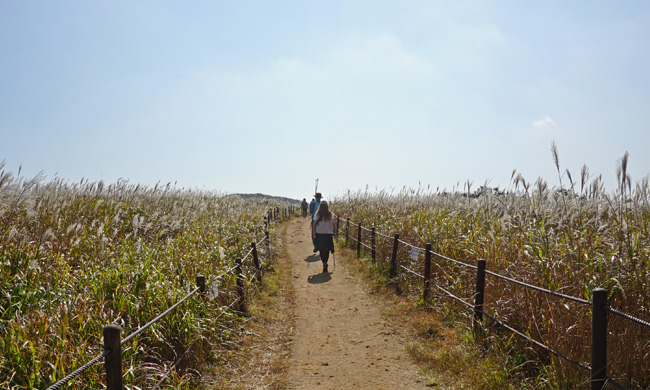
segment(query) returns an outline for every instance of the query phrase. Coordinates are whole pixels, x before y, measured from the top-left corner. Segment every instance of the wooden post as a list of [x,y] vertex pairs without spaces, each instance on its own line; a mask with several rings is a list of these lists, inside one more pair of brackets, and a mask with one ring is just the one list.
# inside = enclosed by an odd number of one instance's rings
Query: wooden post
[[362,233],[361,235],[362,229],[361,223],[358,224],[357,241],[357,258],[359,259],[361,255],[361,245],[362,247],[361,239]]
[[607,326],[608,320],[606,308],[608,291],[601,288],[597,288],[592,291],[592,339],[591,362],[591,390],[601,390],[604,386],[606,382],[607,348]]
[[431,266],[431,244],[427,243],[425,247],[425,253],[424,276],[424,281],[423,298],[426,302],[430,295],[430,288],[431,280],[430,282]]
[[340,216],[337,216],[336,230],[336,234],[337,236],[339,232],[340,220]]
[[346,226],[346,238],[345,243],[347,247],[349,244],[349,235],[350,223],[350,219],[348,216]]
[[199,275],[196,276],[196,285],[199,289],[201,296],[204,296],[205,294],[205,276],[199,274]]
[[261,283],[262,279],[262,273],[259,261],[258,254],[255,241],[251,243],[252,249],[253,263],[255,267],[256,271],[256,277],[257,281]]
[[392,255],[391,258],[390,275],[391,279],[397,275],[397,257],[399,238],[399,234],[395,232],[394,238]]
[[121,328],[117,325],[111,324],[104,327],[103,332],[105,350],[111,350],[111,353],[106,356],[104,363],[106,374],[106,390],[123,390],[122,363],[121,338],[120,336]]
[[241,258],[235,258],[236,266],[236,279],[237,291],[239,299],[238,305],[238,311],[245,313],[246,311],[245,302],[245,298],[244,281],[242,269],[242,262]]
[[483,317],[484,296],[485,288],[485,280],[486,260],[480,259],[477,262],[476,290],[475,299],[474,312],[474,318],[477,325],[482,321]]
[[269,232],[267,229],[265,232],[265,240],[267,248],[267,257],[269,253],[270,255],[270,239]]
[[371,253],[373,265],[376,261],[376,228],[374,227],[372,227],[371,234]]

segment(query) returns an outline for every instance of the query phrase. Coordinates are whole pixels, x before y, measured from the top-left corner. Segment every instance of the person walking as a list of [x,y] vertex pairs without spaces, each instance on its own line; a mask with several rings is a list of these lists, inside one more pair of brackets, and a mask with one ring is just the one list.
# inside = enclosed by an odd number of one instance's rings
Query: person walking
[[307,213],[309,205],[308,204],[305,197],[304,197],[301,203],[302,215],[303,218],[306,218]]
[[[310,204],[309,209],[311,216],[312,231],[312,235],[313,237],[313,223],[315,216],[316,213],[319,208],[320,202],[321,204],[322,194],[318,192],[314,195],[314,198]],[[314,248],[313,252],[316,253],[318,250],[316,246],[316,242],[314,238],[312,237],[312,241]]]
[[335,234],[334,229],[334,219],[329,207],[327,200],[322,200],[316,213],[313,219],[312,228],[312,237],[315,243],[315,247],[318,251],[323,265],[323,273],[328,273],[328,266],[329,254],[335,252],[333,238]]
[[314,216],[317,211],[322,198],[322,194],[318,192],[317,192],[311,202],[309,206],[309,211],[313,221]]

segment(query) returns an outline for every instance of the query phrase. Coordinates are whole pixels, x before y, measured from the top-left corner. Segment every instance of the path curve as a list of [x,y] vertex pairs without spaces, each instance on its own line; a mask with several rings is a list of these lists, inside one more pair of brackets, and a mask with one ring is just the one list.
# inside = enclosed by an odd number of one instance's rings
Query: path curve
[[288,222],[286,247],[292,267],[295,296],[295,333],[287,384],[289,389],[428,389],[418,375],[416,367],[395,337],[395,333],[381,317],[378,308],[348,273],[343,261],[336,262],[330,258],[330,273],[322,274],[322,264],[317,254],[313,253],[313,248],[309,234],[309,219],[296,218]]

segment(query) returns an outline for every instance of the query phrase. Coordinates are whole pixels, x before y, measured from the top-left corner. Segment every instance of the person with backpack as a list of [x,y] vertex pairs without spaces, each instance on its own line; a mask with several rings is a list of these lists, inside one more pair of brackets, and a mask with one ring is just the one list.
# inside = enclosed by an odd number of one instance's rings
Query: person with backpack
[[329,254],[335,252],[333,238],[335,234],[334,229],[334,219],[329,207],[327,200],[322,200],[316,213],[314,216],[312,226],[312,236],[316,250],[318,251],[323,265],[323,273],[328,273],[328,266]]
[[317,211],[322,198],[322,194],[317,192],[311,202],[309,206],[309,212],[311,215],[312,219],[312,221],[314,216]]
[[308,209],[308,204],[305,197],[304,197],[301,203],[302,215],[303,218],[306,218],[307,213]]

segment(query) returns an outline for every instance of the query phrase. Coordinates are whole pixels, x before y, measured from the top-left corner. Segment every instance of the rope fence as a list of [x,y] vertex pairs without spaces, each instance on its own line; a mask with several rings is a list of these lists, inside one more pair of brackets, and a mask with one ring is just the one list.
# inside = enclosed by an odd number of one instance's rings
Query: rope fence
[[[356,243],[357,257],[361,258],[361,247],[370,250],[374,263],[377,251],[375,240],[377,236],[392,241],[392,252],[390,258],[390,278],[394,281],[399,269],[424,281],[423,294],[425,300],[429,295],[431,286],[441,291],[446,296],[474,310],[474,316],[479,325],[484,317],[489,319],[532,344],[581,368],[591,372],[590,382],[592,390],[599,390],[604,388],[606,384],[611,384],[620,389],[627,390],[623,385],[606,375],[607,361],[607,313],[611,313],[645,327],[650,328],[650,322],[635,317],[612,308],[607,303],[607,290],[597,288],[592,291],[592,301],[564,294],[517,280],[485,269],[486,265],[486,260],[478,260],[476,265],[468,264],[432,251],[429,243],[424,249],[400,239],[397,233],[392,237],[377,231],[375,227],[367,228],[346,218],[345,244],[349,246],[349,237]],[[536,340],[484,311],[485,281],[487,275],[518,285],[528,289],[591,307],[592,315],[592,343],[591,364],[585,364],[558,351]],[[431,281],[431,259],[435,257],[468,269],[476,270],[476,290],[474,296],[474,305],[455,295],[438,284]],[[424,275],[413,270],[399,262],[399,244],[405,248],[410,248],[412,252],[412,257],[415,262],[423,251],[425,255]],[[371,246],[363,242],[361,231],[371,232]],[[351,226],[357,228],[357,238],[353,237],[350,230]],[[337,218],[337,234],[342,216],[334,214]],[[452,276],[443,271],[450,280]]]
[[[49,386],[46,390],[55,390],[60,388],[76,378],[88,369],[103,359],[106,373],[106,390],[120,390],[124,389],[121,362],[122,347],[161,320],[197,293],[204,297],[206,292],[205,277],[197,274],[196,281],[196,287],[180,300],[152,320],[123,339],[120,339],[121,328],[116,325],[107,325],[104,329],[104,351],[100,354],[57,382]],[[236,284],[237,296],[230,305],[214,319],[220,318],[225,313],[232,310],[236,307],[238,312],[245,312],[245,284],[252,285],[254,279],[261,283],[262,269],[259,262],[257,247],[266,243],[266,259],[271,258],[270,247],[270,238],[268,229],[271,223],[280,219],[285,219],[295,215],[296,207],[290,206],[285,209],[276,208],[268,211],[264,217],[264,237],[257,242],[251,242],[251,248],[244,257],[235,259],[235,265],[231,267],[214,277],[213,286],[226,276],[234,273],[236,277]],[[170,367],[168,371],[157,383],[153,389],[157,389],[168,377],[171,372],[190,351],[201,338],[199,337],[188,346],[185,351]],[[253,267],[252,278],[244,280],[242,261],[252,259]],[[216,299],[219,293],[218,287],[214,286],[216,292],[211,296]]]
[[488,274],[509,282],[537,291],[565,299],[579,303],[587,305],[593,304],[590,301],[563,294],[556,292],[543,288],[526,283],[486,270],[485,272]]

